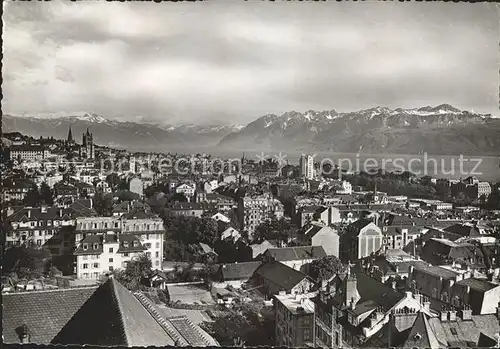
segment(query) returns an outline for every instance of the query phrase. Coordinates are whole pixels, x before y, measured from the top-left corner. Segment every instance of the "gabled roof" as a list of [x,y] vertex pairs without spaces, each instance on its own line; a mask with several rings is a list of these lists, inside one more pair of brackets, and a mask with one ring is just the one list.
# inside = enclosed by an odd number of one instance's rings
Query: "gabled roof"
[[268,249],[264,254],[273,257],[277,261],[287,261],[309,259],[318,259],[326,256],[327,255],[322,246],[299,246],[295,247],[273,248]]
[[286,265],[276,261],[264,263],[255,270],[254,275],[258,275],[263,278],[266,279],[279,286],[286,291],[290,290],[298,284],[305,279],[309,279],[307,275],[290,267]]
[[486,280],[473,278],[469,278],[457,282],[456,284],[458,285],[462,285],[470,288],[479,292],[486,292],[496,287],[500,287],[498,284],[495,284]]
[[6,294],[2,295],[3,299],[3,313],[2,320],[4,343],[20,343],[19,334],[16,332],[21,326],[26,325],[30,336],[30,342],[38,344],[48,344],[81,307],[91,296],[98,287],[87,287],[83,288],[62,289],[46,291],[26,292]]
[[448,227],[444,229],[445,231],[459,235],[463,237],[470,237],[479,236],[481,235],[479,231],[476,227],[472,225],[460,224],[455,224],[453,225]]
[[427,316],[423,312],[419,312],[405,342],[403,346],[405,348],[428,348],[437,349],[442,348],[447,346],[440,343],[439,342],[428,321]]
[[478,343],[481,331],[485,335],[492,337],[500,332],[500,324],[495,314],[489,314],[487,315],[473,315],[471,320],[464,321],[458,318],[457,321],[452,322],[448,321],[443,322],[438,318],[430,318],[429,323],[433,329],[439,341],[450,346],[458,344],[467,345],[474,348]]
[[350,224],[349,227],[351,227],[358,231],[365,227],[371,223],[373,223],[373,221],[368,219],[362,218],[361,218]]
[[[117,252],[118,253],[122,253],[141,252],[146,250],[146,249],[142,244],[136,235],[135,235],[131,233],[123,233],[118,235],[119,245]],[[134,246],[134,241],[136,244],[136,246]],[[126,247],[124,243],[128,244]]]
[[131,292],[115,280],[111,278],[99,287],[95,292],[75,314],[51,342],[55,344],[71,344],[139,346],[160,346],[175,345],[175,342],[164,327],[160,324]]
[[220,266],[220,273],[222,280],[228,280],[249,279],[255,271],[262,263],[256,261],[254,262],[246,262],[232,263],[224,264]]

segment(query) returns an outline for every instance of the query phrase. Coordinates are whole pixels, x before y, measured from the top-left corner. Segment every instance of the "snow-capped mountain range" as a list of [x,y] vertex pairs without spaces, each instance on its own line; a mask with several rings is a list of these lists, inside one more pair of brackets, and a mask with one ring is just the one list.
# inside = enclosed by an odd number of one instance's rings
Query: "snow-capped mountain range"
[[500,153],[500,119],[487,115],[460,110],[448,104],[442,104],[434,107],[429,106],[410,109],[378,107],[351,112],[338,112],[334,110],[318,111],[310,110],[303,113],[295,111],[286,112],[280,115],[267,114],[250,123],[238,132],[226,135],[218,145],[233,149],[278,150],[356,152],[360,149],[368,153],[392,153],[409,154],[425,152],[432,154],[496,154]]
[[407,154],[426,152],[433,154],[496,154],[500,152],[500,119],[487,115],[461,110],[446,103],[434,107],[428,106],[410,109],[378,107],[351,112],[338,112],[334,110],[319,111],[309,110],[305,112],[289,111],[280,115],[267,114],[245,125],[230,125],[162,124],[144,117],[134,117],[135,122],[110,119],[88,112],[26,114],[22,115],[4,115],[2,122],[4,132],[17,131],[35,136],[66,138],[68,130],[71,125],[74,138],[80,142],[79,135],[89,127],[97,144],[133,149],[165,151],[173,147],[177,149],[196,149],[216,146],[233,150],[318,151],[356,152],[361,148],[364,152],[391,153],[403,153]]

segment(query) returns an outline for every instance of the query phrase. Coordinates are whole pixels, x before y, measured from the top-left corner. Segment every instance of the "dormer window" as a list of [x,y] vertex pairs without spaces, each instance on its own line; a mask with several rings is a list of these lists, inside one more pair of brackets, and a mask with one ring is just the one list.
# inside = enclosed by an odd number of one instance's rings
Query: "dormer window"
[[128,241],[124,241],[123,244],[124,247],[127,248],[129,247],[129,245]]
[[83,250],[87,250],[88,248],[88,244],[84,243],[86,244],[83,244]]
[[133,241],[133,247],[138,247],[138,241]]
[[98,248],[98,244],[94,244],[93,246],[94,250],[97,250]]

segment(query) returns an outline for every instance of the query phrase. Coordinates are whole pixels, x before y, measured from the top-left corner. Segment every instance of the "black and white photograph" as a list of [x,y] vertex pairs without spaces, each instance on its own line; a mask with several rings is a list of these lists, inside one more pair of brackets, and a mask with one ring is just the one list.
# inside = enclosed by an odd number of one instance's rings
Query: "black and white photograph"
[[3,1],[1,175],[2,254],[1,259],[2,337],[4,346],[205,347],[369,348],[499,348],[500,339],[500,6],[486,2],[287,1],[225,0],[191,1],[8,1]]

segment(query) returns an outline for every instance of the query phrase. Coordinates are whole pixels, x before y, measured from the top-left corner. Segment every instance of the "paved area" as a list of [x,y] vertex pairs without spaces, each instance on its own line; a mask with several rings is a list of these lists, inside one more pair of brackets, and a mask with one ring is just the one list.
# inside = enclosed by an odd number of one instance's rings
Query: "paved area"
[[198,325],[202,324],[204,322],[211,322],[213,321],[207,313],[203,311],[198,310],[186,309],[177,309],[168,307],[164,305],[157,305],[158,310],[161,315],[168,319],[168,318],[178,316],[185,316],[194,323]]
[[170,297],[170,301],[174,303],[178,301],[185,304],[200,304],[211,305],[215,303],[209,291],[205,285],[168,285],[168,290]]

